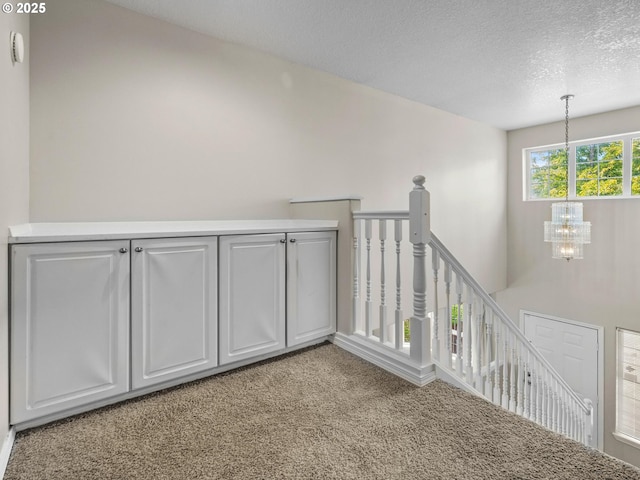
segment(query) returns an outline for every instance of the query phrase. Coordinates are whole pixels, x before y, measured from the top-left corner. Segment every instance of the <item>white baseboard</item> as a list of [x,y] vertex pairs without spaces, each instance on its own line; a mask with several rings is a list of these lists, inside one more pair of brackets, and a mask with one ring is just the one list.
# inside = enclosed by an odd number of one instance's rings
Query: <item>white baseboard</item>
[[456,374],[452,372],[447,369],[442,367],[437,363],[435,363],[435,369],[437,378],[451,385],[474,395],[484,398],[480,393],[470,386],[465,382],[456,376]]
[[424,386],[436,379],[435,368],[432,363],[424,366],[418,365],[409,358],[384,347],[376,345],[357,336],[350,336],[340,333],[336,333],[333,339],[333,343],[347,351],[391,373],[404,379],[417,386]]
[[0,450],[0,479],[3,478],[8,464],[9,459],[13,446],[15,438],[15,428],[11,427],[4,440],[2,446]]

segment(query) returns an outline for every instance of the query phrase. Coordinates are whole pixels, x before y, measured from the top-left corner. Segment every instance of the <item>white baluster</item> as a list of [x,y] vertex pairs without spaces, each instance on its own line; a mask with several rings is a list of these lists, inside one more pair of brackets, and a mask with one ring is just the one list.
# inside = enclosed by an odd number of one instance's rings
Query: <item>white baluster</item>
[[567,394],[567,435],[570,439],[574,437],[574,433],[573,410],[573,399]]
[[584,421],[582,409],[579,407],[577,403],[576,404],[576,409],[577,427],[577,431],[576,440],[579,442],[583,442],[584,434]]
[[439,325],[440,315],[439,317],[438,294],[438,272],[440,264],[440,257],[438,251],[434,248],[432,248],[432,265],[434,285],[434,308],[433,329],[434,337],[432,340],[432,354],[436,360],[440,361],[440,346]]
[[567,436],[569,435],[568,409],[567,394],[566,390],[563,389],[562,394],[562,433]]
[[429,193],[425,189],[423,185],[425,181],[424,176],[417,176],[413,179],[414,187],[410,194],[410,240],[413,245],[414,264],[413,269],[413,315],[410,320],[410,332],[411,336],[410,355],[412,359],[422,365],[430,364],[430,329],[426,312],[426,267],[425,263],[426,247],[430,239]]
[[501,405],[501,388],[502,384],[501,373],[501,367],[504,361],[501,355],[502,349],[502,345],[501,330],[502,328],[500,319],[496,317],[494,322],[495,338],[495,380],[494,385],[493,400],[496,405]]
[[384,344],[386,341],[387,331],[387,318],[386,295],[385,261],[386,222],[384,219],[379,219],[379,238],[380,244],[381,266],[380,280],[381,284],[380,296],[379,319],[379,336],[380,342]]
[[576,440],[579,442],[583,442],[584,440],[584,428],[583,415],[580,407],[576,404],[577,424],[578,424]]
[[359,283],[360,279],[360,246],[361,224],[361,220],[354,220],[353,255],[353,294],[352,317],[352,331],[356,331],[360,329],[360,287]]
[[536,370],[534,376],[534,381],[536,393],[536,415],[535,420],[537,424],[542,424],[542,386],[540,380],[540,373],[541,367],[537,361]]
[[536,391],[536,387],[534,381],[534,372],[535,366],[534,364],[535,360],[530,350],[527,353],[528,360],[527,365],[527,385],[529,392],[529,415],[526,415],[528,419],[535,422],[536,414],[536,405],[535,401]]
[[548,379],[548,371],[546,367],[543,367],[542,372],[542,419],[542,425],[549,428],[549,419],[548,410],[549,402]]
[[523,370],[523,381],[522,385],[523,395],[523,410],[522,415],[526,418],[530,418],[530,410],[529,397],[530,387],[529,389],[530,381],[529,373],[530,367],[530,350],[525,348],[526,354]]
[[547,371],[547,424],[549,429],[554,430],[554,416],[554,390],[553,385],[554,379],[551,371]]
[[516,348],[516,344],[515,337],[511,334],[509,335],[510,341],[511,363],[509,383],[510,382],[509,406],[509,410],[515,413],[516,411],[516,371],[517,363]]
[[461,274],[456,274],[456,284],[457,306],[457,323],[456,346],[456,366],[455,366],[457,374],[461,377],[463,376],[463,346],[462,342],[463,320],[463,298],[462,300],[463,292],[463,280]]
[[518,368],[517,375],[517,398],[516,413],[519,415],[523,415],[524,407],[524,394],[525,378],[524,369],[525,371],[524,352],[526,351],[525,347],[522,343],[518,341],[517,344]]
[[551,411],[552,419],[552,428],[554,432],[560,433],[558,421],[558,387],[559,385],[557,379],[553,378],[552,381],[552,407]]
[[472,306],[473,302],[473,292],[470,286],[467,285],[466,291],[465,314],[465,337],[463,340],[463,349],[465,349],[464,355],[466,359],[466,380],[469,385],[473,385],[473,352],[472,345],[474,340],[472,324],[473,320],[473,310]]
[[452,331],[451,312],[450,293],[452,278],[452,269],[450,264],[447,261],[444,266],[444,279],[445,283],[446,305],[445,331],[444,333],[445,337],[446,351],[443,353],[446,355],[445,364],[447,367],[451,368],[452,358]]
[[492,313],[485,311],[484,317],[485,331],[484,353],[485,377],[484,376],[485,381],[484,392],[486,398],[491,402],[493,398],[493,385],[492,380],[495,380],[494,375],[495,371],[491,369],[491,356],[493,341],[493,330]]
[[373,332],[372,317],[371,285],[371,249],[372,227],[372,221],[366,218],[365,223],[366,256],[366,288],[365,311],[365,332],[367,337],[371,337]]
[[402,220],[395,220],[394,237],[396,245],[396,298],[395,321],[395,346],[398,350],[402,349],[404,342],[404,321],[401,306],[401,259],[400,255],[401,251],[402,229]]
[[575,409],[575,403],[573,399],[574,398],[570,398],[569,405],[570,409],[569,418],[569,424],[570,438],[576,439],[576,421],[577,421]]
[[474,307],[475,329],[474,339],[475,357],[474,367],[475,371],[474,385],[477,391],[484,395],[484,384],[482,376],[483,340],[484,338],[482,326],[483,320],[483,304],[481,299],[477,294],[474,299]]
[[568,416],[567,393],[564,387],[561,391],[561,406],[560,404],[561,412],[561,432],[566,436],[568,436],[569,423],[568,422]]
[[502,346],[503,350],[503,367],[502,374],[503,378],[502,397],[502,407],[508,410],[509,406],[509,385],[508,381],[510,368],[508,350],[509,334],[507,326],[503,324],[503,333],[502,331],[503,342]]

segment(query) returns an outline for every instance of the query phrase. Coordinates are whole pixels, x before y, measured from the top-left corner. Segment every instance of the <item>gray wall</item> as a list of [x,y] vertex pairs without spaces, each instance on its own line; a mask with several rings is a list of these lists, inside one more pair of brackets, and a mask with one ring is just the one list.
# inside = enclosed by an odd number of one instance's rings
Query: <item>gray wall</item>
[[[4,45],[0,59],[0,102],[2,113],[0,117],[0,231],[7,232],[8,226],[28,221],[29,197],[29,15],[7,14],[2,13],[0,17],[0,37]],[[0,303],[0,446],[6,437],[8,430],[8,288],[7,282],[8,278],[7,238],[6,234],[0,236]],[[8,41],[11,31],[16,31],[23,34],[26,49],[25,62],[21,64],[13,64],[9,54]]]
[[287,217],[289,197],[354,194],[363,195],[363,209],[407,209],[412,176],[419,173],[426,175],[432,199],[433,229],[491,292],[505,286],[506,202],[506,133],[501,130],[278,59],[259,52],[223,42],[96,0],[57,0],[48,5],[47,15],[32,17],[31,132],[31,221],[78,221]]
[[[640,331],[640,257],[638,253],[640,234],[640,199],[606,199],[584,200],[584,218],[592,223],[592,244],[585,246],[585,259],[567,262],[552,259],[550,244],[543,242],[543,222],[551,219],[551,201],[523,202],[523,148],[564,142],[564,126],[562,122],[508,132],[508,288],[497,294],[497,300],[514,319],[518,319],[520,308],[605,327],[605,346],[604,448],[606,452],[640,466],[640,451],[615,440],[611,434],[615,425],[615,330],[617,326]],[[575,140],[640,131],[640,106],[602,114],[570,120],[570,139]]]

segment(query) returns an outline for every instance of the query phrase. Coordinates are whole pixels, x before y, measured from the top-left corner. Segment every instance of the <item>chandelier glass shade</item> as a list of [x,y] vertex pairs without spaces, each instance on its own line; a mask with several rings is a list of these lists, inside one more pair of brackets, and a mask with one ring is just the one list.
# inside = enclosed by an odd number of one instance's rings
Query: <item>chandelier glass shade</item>
[[583,221],[583,204],[579,202],[560,202],[552,204],[552,220],[544,222],[544,240],[547,242],[552,242],[552,257],[555,259],[583,259],[583,245],[591,242],[591,223]]

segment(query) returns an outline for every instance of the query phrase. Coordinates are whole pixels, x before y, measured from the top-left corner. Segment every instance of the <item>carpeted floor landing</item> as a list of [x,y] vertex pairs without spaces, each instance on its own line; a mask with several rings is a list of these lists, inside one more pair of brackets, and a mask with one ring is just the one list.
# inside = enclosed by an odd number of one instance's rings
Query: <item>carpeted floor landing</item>
[[18,434],[4,480],[41,480],[138,479],[142,480],[235,479],[546,479],[597,480],[613,479],[640,480],[640,471],[559,436],[438,380],[420,389],[381,370],[330,344],[110,407],[54,424]]

